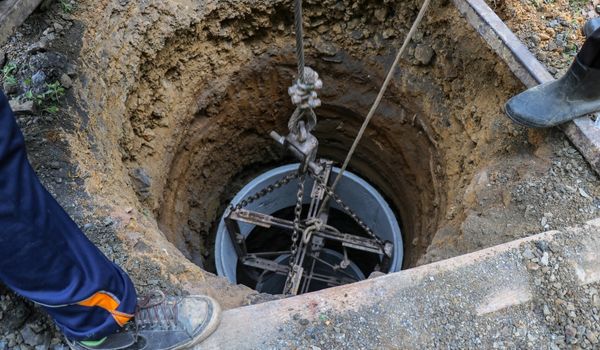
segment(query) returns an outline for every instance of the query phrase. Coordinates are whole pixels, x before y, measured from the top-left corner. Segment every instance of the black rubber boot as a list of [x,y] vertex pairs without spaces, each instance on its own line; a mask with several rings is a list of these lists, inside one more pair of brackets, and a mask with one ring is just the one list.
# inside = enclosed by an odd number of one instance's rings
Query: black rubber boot
[[596,28],[585,42],[569,70],[564,76],[557,80],[536,86],[510,99],[506,105],[506,114],[515,122],[528,127],[539,128],[552,127],[585,115],[600,111],[600,28]]

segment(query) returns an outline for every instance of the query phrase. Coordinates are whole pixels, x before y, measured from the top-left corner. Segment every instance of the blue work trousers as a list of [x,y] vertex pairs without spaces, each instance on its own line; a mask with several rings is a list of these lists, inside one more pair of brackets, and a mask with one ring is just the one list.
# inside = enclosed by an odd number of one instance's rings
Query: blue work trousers
[[107,258],[81,231],[39,181],[27,158],[24,140],[4,93],[0,90],[0,281],[22,296],[42,306],[52,317],[60,328],[69,339],[80,340],[98,339],[115,332],[132,317],[135,310],[137,297],[133,284],[125,272]]

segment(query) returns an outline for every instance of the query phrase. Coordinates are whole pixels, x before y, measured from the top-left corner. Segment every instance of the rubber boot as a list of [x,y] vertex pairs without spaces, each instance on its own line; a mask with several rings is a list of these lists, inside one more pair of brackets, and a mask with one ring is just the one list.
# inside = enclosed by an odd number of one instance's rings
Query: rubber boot
[[600,28],[596,28],[588,37],[567,73],[559,79],[536,86],[510,99],[506,104],[505,113],[516,123],[533,128],[543,128],[555,126],[585,115],[600,111]]

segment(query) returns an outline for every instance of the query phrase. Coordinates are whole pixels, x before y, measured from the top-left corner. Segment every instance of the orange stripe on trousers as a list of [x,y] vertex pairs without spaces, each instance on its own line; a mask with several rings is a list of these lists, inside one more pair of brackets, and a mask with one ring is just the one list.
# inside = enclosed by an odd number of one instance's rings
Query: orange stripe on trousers
[[120,326],[123,326],[134,316],[129,314],[121,312],[116,310],[119,306],[119,302],[115,298],[109,294],[104,292],[97,292],[91,297],[83,301],[78,303],[78,305],[89,307],[99,307],[104,309],[110,313],[115,320]]

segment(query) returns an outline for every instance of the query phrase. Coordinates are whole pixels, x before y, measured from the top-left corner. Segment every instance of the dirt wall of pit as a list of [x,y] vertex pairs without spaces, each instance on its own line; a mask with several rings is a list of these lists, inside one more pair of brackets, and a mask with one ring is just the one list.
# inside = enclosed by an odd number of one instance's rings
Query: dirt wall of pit
[[[287,1],[178,1],[103,1],[82,4],[77,15],[84,25],[80,78],[76,83],[76,98],[81,114],[80,132],[69,139],[87,189],[99,206],[108,207],[119,223],[118,237],[130,251],[125,268],[136,271],[140,257],[156,262],[165,278],[190,290],[214,294],[228,307],[239,305],[249,290],[232,286],[195,266],[210,257],[210,236],[222,205],[256,169],[286,160],[267,135],[272,128],[283,132],[292,107],[285,92],[293,78],[294,66],[291,2]],[[351,166],[389,196],[404,225],[408,267],[501,243],[538,228],[539,218],[525,217],[512,192],[515,182],[548,169],[550,149],[544,143],[557,135],[545,132],[529,132],[510,123],[501,110],[502,103],[523,87],[447,1],[436,1],[404,58],[365,142]],[[420,5],[412,1],[305,1],[307,61],[324,76],[322,123],[317,130],[324,154],[339,161],[368,108]],[[507,167],[513,172],[506,182],[502,176]],[[143,270],[135,276],[143,283]],[[526,198],[534,204],[543,198]]]

